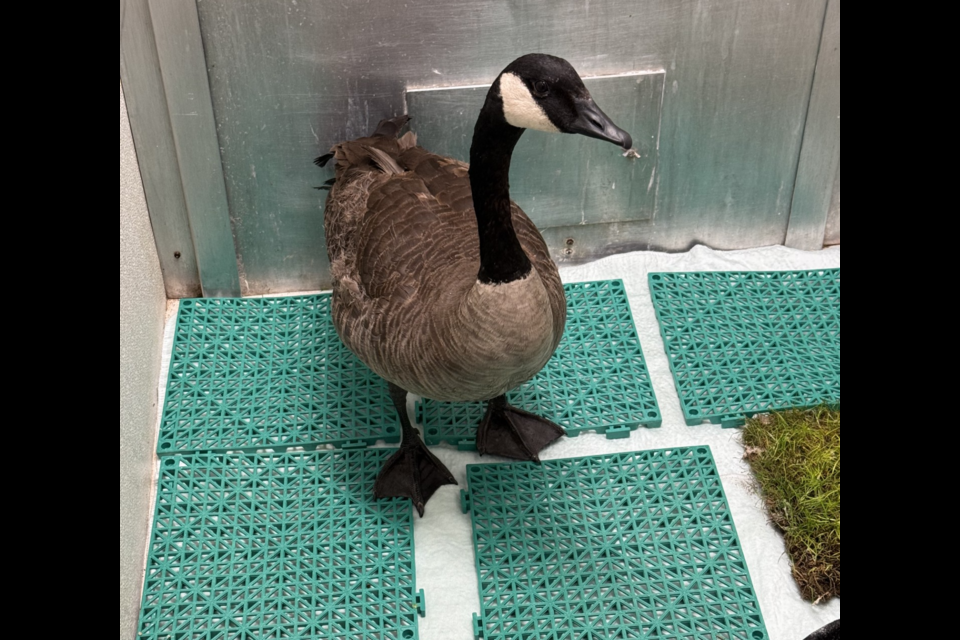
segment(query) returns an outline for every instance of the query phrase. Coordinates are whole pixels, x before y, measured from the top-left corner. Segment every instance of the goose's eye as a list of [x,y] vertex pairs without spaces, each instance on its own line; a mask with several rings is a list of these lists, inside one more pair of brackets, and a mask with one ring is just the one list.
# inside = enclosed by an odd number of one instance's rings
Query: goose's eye
[[545,81],[536,81],[534,84],[534,90],[536,94],[540,97],[545,97],[549,92],[549,87]]

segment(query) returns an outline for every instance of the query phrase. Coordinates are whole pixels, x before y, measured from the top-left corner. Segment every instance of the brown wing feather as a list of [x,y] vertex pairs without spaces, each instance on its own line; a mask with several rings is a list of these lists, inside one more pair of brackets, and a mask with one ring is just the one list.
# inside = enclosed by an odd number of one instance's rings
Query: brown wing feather
[[[416,354],[428,351],[441,334],[444,319],[453,316],[476,281],[480,264],[478,235],[467,164],[414,147],[381,136],[342,143],[335,148],[338,180],[328,196],[325,228],[334,276],[334,322],[346,344],[382,376],[393,366],[417,367]],[[543,280],[553,313],[554,347],[561,337],[566,315],[566,304],[559,275],[539,231],[515,203],[512,215],[518,238]],[[386,172],[371,152],[371,146],[392,157],[404,173]],[[395,335],[403,335],[405,340],[388,340]]]

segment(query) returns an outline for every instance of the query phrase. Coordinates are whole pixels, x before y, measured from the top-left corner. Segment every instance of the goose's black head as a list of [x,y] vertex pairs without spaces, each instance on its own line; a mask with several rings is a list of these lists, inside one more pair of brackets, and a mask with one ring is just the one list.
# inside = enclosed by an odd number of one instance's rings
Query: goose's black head
[[628,133],[616,126],[596,104],[575,69],[565,59],[545,54],[527,54],[517,59],[504,69],[497,81],[505,120],[515,127],[553,132],[574,133],[609,141],[629,150],[632,146],[632,138]]

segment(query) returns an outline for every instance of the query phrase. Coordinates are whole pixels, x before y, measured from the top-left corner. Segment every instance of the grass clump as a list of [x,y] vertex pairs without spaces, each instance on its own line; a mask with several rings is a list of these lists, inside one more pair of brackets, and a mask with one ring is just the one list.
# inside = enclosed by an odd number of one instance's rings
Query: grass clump
[[755,474],[772,521],[782,530],[793,565],[793,574],[805,599],[818,602],[840,595],[840,411],[822,407],[810,410],[797,410],[758,416],[747,421],[742,435],[747,457]]

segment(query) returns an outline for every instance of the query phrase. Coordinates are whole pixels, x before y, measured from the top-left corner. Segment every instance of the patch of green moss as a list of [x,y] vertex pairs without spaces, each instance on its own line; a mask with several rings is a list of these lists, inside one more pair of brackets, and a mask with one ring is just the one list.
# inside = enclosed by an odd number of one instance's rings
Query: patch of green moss
[[840,595],[840,411],[823,407],[812,410],[792,411],[758,416],[748,421],[742,433],[746,454],[759,484],[772,521],[782,530],[793,565],[793,573],[804,598],[811,601],[822,601]]

